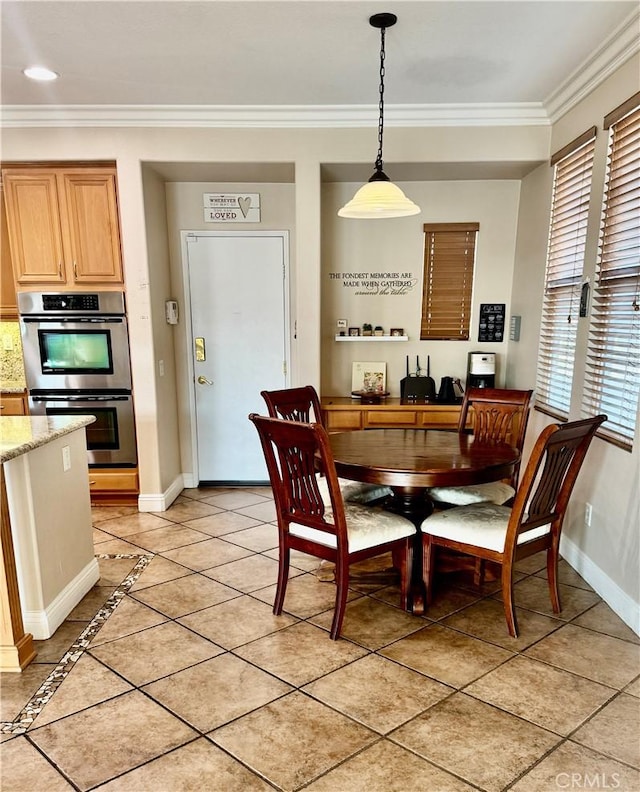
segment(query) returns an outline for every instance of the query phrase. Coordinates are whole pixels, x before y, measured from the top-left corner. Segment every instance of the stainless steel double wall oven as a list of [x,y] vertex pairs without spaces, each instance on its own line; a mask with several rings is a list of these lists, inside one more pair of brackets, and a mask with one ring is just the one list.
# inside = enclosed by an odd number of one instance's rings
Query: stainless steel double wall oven
[[128,335],[124,296],[121,292],[87,292],[53,293],[22,292],[17,295],[30,410],[33,415],[95,415],[96,421],[87,427],[89,465],[103,467],[134,467],[137,463]]

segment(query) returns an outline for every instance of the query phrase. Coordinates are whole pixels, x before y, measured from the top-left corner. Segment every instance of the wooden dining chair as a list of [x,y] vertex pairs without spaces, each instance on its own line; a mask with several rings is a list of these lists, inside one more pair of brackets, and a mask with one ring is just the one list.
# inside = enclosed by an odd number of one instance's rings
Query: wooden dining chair
[[514,637],[519,636],[513,596],[513,575],[515,562],[543,550],[547,551],[546,564],[550,597],[554,614],[561,611],[557,577],[560,535],[568,503],[577,477],[592,439],[600,425],[608,418],[605,414],[593,418],[561,424],[551,424],[542,431],[531,453],[512,507],[483,503],[456,507],[433,514],[422,523],[423,573],[427,605],[432,601],[436,547],[442,547],[500,564],[502,596],[509,634]]
[[[282,419],[308,423],[312,421],[325,425],[320,402],[317,392],[313,386],[308,385],[299,387],[270,391],[260,391],[266,404],[269,416]],[[377,503],[392,495],[391,489],[386,486],[353,481],[346,479],[338,479],[344,501],[365,505]],[[328,504],[328,493],[325,484],[321,482],[321,491]]]
[[[507,442],[522,452],[525,438],[533,390],[526,390],[483,388],[469,388],[465,393],[459,418],[458,431],[463,432],[471,431],[478,442]],[[510,480],[464,486],[431,488],[428,493],[434,502],[444,505],[468,505],[473,503],[490,502],[501,505],[507,503],[515,494],[518,482],[519,463],[515,466]],[[466,425],[470,419],[471,429]]]
[[[277,588],[273,611],[277,615],[281,614],[287,587],[291,548],[335,563],[336,599],[330,635],[333,640],[339,637],[345,612],[348,589],[350,564],[391,551],[400,562],[401,607],[406,610],[411,576],[415,527],[408,519],[376,507],[343,502],[327,433],[320,424],[289,421],[250,414],[249,418],[256,426],[262,446],[274,496],[279,530],[279,563]],[[319,490],[316,469],[323,473],[328,486],[330,503],[326,505]]]

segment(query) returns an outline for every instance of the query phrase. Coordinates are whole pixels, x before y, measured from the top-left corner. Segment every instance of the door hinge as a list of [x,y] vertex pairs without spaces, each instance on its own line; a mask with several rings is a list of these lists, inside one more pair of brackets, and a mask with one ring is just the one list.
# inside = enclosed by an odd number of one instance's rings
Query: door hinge
[[286,376],[287,374],[287,365],[286,361],[283,361],[283,375]]

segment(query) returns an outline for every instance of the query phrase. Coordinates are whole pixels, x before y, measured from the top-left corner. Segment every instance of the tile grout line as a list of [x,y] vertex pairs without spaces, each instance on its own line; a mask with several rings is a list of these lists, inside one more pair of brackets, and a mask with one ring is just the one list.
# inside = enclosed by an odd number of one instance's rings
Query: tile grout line
[[84,653],[93,639],[115,610],[117,606],[134,584],[153,558],[154,554],[96,554],[96,558],[113,560],[122,559],[139,559],[132,570],[113,592],[76,639],[47,677],[32,696],[14,720],[0,723],[0,734],[24,734],[33,723],[44,707]]

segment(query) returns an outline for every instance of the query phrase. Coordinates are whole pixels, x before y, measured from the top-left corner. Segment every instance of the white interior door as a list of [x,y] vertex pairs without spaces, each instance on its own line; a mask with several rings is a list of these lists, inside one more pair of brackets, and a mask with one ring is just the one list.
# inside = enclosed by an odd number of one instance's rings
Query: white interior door
[[198,478],[200,482],[231,483],[267,482],[268,475],[257,433],[247,416],[252,412],[265,413],[265,406],[259,391],[286,388],[288,345],[288,287],[285,232],[245,233],[203,233],[187,234],[187,256],[192,328],[192,346],[197,434]]

